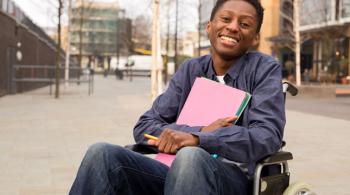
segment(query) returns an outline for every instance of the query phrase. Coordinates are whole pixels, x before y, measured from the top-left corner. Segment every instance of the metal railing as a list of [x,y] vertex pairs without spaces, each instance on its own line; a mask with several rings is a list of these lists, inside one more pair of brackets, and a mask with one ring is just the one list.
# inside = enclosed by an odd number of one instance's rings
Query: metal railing
[[[49,91],[52,96],[52,85],[56,83],[55,76],[56,70],[56,66],[50,65],[13,65],[11,73],[11,94],[17,94],[17,83],[46,83],[50,86]],[[67,80],[62,78],[60,79],[60,83],[66,83],[64,82],[73,83],[78,83],[76,84],[84,83],[88,83],[88,95],[93,94],[94,72],[89,68],[69,67],[70,72],[75,70],[77,74],[76,78],[71,77]],[[29,70],[31,71],[36,70],[40,70],[44,73],[44,77],[38,77],[32,76],[28,77],[24,76],[18,76],[21,70]],[[64,71],[67,69],[61,66],[60,71]]]

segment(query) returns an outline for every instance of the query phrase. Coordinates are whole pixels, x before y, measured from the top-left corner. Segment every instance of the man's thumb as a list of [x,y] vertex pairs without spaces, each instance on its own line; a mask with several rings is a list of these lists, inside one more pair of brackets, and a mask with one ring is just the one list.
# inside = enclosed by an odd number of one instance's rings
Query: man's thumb
[[149,139],[147,142],[149,145],[156,145],[156,140]]

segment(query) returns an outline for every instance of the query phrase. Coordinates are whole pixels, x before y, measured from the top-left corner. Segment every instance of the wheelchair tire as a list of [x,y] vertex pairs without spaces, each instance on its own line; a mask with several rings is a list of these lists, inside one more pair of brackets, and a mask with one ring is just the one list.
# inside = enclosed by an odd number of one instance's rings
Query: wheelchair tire
[[309,184],[302,182],[295,182],[288,186],[286,190],[283,193],[283,195],[316,195],[312,192],[311,191],[311,186]]

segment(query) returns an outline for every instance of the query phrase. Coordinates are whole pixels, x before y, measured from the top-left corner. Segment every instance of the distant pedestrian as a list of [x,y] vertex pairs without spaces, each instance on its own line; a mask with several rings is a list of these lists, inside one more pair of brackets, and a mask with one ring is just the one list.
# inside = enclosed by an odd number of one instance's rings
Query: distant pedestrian
[[303,80],[305,83],[309,83],[310,81],[310,74],[309,69],[305,68],[303,74]]
[[123,72],[123,71],[118,68],[117,67],[114,71],[114,73],[116,77],[117,80],[123,80],[123,75],[124,77]]
[[295,67],[295,63],[291,60],[287,60],[284,65],[288,72],[288,74],[287,78],[289,81],[293,81],[295,80],[294,78],[294,74],[295,70],[294,72]]

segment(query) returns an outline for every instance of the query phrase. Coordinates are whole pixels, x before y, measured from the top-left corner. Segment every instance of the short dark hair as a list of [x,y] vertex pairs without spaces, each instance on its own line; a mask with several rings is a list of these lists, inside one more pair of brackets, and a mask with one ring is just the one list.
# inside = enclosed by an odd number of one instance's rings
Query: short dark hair
[[[255,9],[257,14],[258,19],[257,32],[260,32],[261,26],[263,22],[264,13],[264,9],[261,4],[259,0],[243,0],[245,1],[252,5]],[[213,8],[211,13],[210,20],[211,22],[214,19],[215,15],[219,9],[225,2],[229,1],[231,0],[217,0],[214,7]]]

